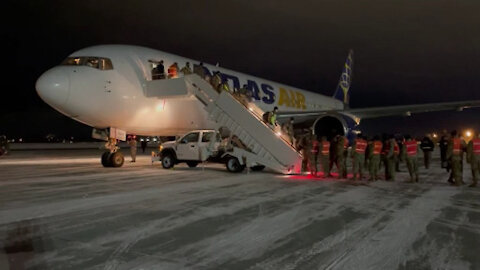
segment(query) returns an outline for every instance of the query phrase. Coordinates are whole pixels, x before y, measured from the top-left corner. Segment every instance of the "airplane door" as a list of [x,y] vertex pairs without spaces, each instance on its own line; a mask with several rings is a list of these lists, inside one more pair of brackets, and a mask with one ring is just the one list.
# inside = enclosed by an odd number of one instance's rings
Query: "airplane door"
[[177,145],[177,158],[181,160],[199,160],[199,132],[193,132],[187,134],[181,139]]

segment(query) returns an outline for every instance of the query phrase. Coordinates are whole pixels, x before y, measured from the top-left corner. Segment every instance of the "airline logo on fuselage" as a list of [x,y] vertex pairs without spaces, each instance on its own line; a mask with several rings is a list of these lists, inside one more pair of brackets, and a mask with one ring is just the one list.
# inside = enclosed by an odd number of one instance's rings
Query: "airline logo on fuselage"
[[[294,108],[304,110],[306,109],[305,96],[301,92],[288,89],[285,89],[281,87],[278,90],[279,96],[278,100],[274,88],[274,87],[268,84],[264,83],[260,83],[260,84],[253,80],[247,79],[246,86],[247,89],[252,92],[252,98],[256,101],[261,101],[261,102],[269,105],[284,106],[290,108]],[[227,81],[229,85],[234,87],[236,90],[241,88],[239,77],[221,72],[220,73],[223,81]],[[209,68],[204,67],[207,75],[212,76],[212,73],[207,69]]]

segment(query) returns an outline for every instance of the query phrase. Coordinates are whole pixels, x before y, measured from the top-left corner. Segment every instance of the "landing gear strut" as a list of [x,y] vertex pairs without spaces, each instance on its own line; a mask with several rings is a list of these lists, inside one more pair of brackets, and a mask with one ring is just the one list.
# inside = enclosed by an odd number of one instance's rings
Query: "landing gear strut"
[[124,158],[123,154],[119,151],[119,147],[116,144],[116,139],[112,138],[109,138],[109,141],[105,144],[105,148],[108,150],[102,154],[101,158],[101,162],[104,167],[120,167],[122,166],[124,162]]

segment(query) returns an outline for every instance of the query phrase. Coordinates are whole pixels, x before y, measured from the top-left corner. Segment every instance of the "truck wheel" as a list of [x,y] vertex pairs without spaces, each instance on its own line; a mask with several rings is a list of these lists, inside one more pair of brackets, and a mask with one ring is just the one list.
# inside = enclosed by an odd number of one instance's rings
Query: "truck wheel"
[[237,158],[233,157],[229,157],[226,163],[226,167],[229,172],[233,172],[235,173],[240,172],[246,167],[241,165]]
[[109,159],[112,167],[121,167],[123,165],[124,161],[124,157],[122,153],[117,151],[117,152],[111,154]]
[[266,166],[260,165],[255,165],[257,166],[252,166],[251,169],[253,171],[261,171],[266,168],[264,167]]
[[196,161],[188,161],[186,162],[189,167],[191,168],[198,167],[196,166],[200,163]]
[[170,153],[166,153],[166,154],[162,156],[161,163],[162,161],[162,166],[164,169],[168,169],[173,167],[175,162],[174,163],[174,158],[172,154]]
[[101,164],[105,167],[111,167],[110,158],[110,152],[106,151],[108,152],[104,152],[101,157]]

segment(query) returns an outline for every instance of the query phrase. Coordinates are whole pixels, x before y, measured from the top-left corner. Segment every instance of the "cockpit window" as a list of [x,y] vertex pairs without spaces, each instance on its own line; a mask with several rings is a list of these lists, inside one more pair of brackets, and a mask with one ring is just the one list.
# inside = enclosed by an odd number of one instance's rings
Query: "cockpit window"
[[113,66],[111,60],[107,58],[99,57],[69,57],[63,61],[61,65],[80,66],[87,66],[102,70],[112,70]]

